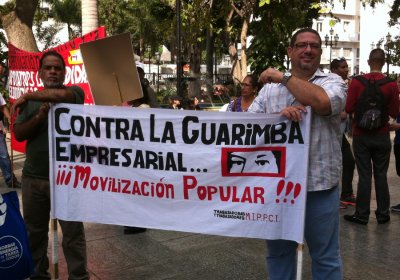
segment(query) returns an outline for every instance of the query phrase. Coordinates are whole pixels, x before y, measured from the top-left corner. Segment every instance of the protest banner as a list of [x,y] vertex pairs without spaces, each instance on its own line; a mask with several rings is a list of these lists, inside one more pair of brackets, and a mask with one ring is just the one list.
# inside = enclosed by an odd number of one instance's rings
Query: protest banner
[[260,238],[265,239],[285,239],[303,243],[303,238],[311,113],[304,114],[302,122],[292,122],[279,115],[229,113],[102,106],[86,106],[70,104],[59,104],[51,108],[49,128],[50,166],[50,181],[52,188],[53,217],[65,220],[134,226],[228,236]]
[[[28,52],[17,48],[9,43],[8,46],[9,51],[8,55],[9,73],[8,81],[9,95],[9,100],[12,103],[25,93],[43,89],[43,85],[38,74],[39,66],[39,62],[42,52]],[[102,38],[106,36],[105,27],[100,27],[95,30],[85,35],[58,46],[51,49],[60,53],[64,58],[66,65],[66,74],[64,83],[66,86],[77,85],[81,87],[85,93],[85,104],[93,104],[93,98],[89,86],[85,69],[83,63],[79,48],[80,44]],[[11,145],[12,149],[21,152],[25,152],[25,142],[17,142],[13,136],[12,130]]]

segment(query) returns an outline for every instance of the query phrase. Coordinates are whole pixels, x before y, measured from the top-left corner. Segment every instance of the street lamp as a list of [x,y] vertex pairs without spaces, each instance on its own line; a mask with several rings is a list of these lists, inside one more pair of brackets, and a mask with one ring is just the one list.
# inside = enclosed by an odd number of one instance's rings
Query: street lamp
[[160,58],[160,54],[159,52],[155,52],[155,54],[157,65],[157,96],[159,92],[159,70]]
[[326,47],[330,46],[330,56],[329,63],[331,63],[332,51],[332,47],[334,46],[336,47],[339,40],[339,38],[338,34],[337,34],[333,36],[334,32],[333,28],[331,28],[329,32],[330,34],[330,36],[327,35],[329,34],[326,34],[325,39],[325,43]]
[[391,41],[391,35],[388,31],[388,34],[386,36],[386,42],[384,46],[384,47],[386,51],[386,55],[387,71],[387,76],[389,76],[389,67],[391,55],[391,51],[390,47]]

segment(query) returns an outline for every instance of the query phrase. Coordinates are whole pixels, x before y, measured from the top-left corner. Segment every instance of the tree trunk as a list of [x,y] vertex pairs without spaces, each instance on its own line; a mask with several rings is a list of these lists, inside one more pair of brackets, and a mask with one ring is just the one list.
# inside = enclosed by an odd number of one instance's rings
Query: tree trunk
[[247,49],[247,36],[249,25],[249,21],[247,17],[243,22],[240,39],[241,43],[241,58],[240,62],[241,70],[241,76],[239,79],[241,82],[243,79],[247,74],[247,57],[246,53]]
[[82,35],[84,35],[94,30],[98,27],[98,17],[97,0],[83,0],[81,1],[82,15]]
[[206,38],[206,76],[207,92],[212,94],[213,90],[213,86],[214,58],[214,44],[215,38],[213,34],[213,29],[212,31],[211,27],[207,29]]
[[8,42],[20,49],[31,52],[39,52],[33,33],[32,29],[33,19],[34,14],[38,5],[39,0],[17,0],[15,10],[9,13],[4,15],[2,14],[0,15],[2,23],[8,39]]

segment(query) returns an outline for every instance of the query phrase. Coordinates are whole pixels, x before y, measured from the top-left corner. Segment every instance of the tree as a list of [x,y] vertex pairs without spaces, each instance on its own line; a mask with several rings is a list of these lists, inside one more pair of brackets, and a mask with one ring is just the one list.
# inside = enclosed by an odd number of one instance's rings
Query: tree
[[81,2],[82,14],[82,35],[84,35],[94,30],[98,27],[98,17],[97,0],[82,0]]
[[51,9],[50,11],[50,15],[56,22],[63,23],[67,24],[69,40],[76,38],[81,32],[76,32],[73,27],[76,27],[80,31],[82,22],[81,7],[81,0],[46,0],[50,5]]
[[101,24],[106,26],[108,35],[114,35],[129,32],[132,37],[132,41],[135,51],[144,59],[146,47],[151,46],[152,54],[159,50],[159,46],[163,44],[169,45],[171,34],[173,34],[173,23],[174,11],[172,6],[164,0],[149,0],[145,1],[127,0],[125,1],[99,0],[99,19]]
[[35,12],[38,7],[39,0],[16,0],[14,4],[13,1],[9,1],[5,4],[0,6],[0,17],[2,24],[2,26],[7,35],[8,41],[18,48],[27,51],[33,52],[37,52],[38,48],[36,42],[32,29],[32,26]]
[[[255,9],[254,17],[260,20],[254,20],[251,24],[251,35],[254,36],[249,52],[252,69],[255,73],[259,74],[268,67],[276,67],[282,69],[288,68],[288,62],[286,56],[286,50],[288,46],[290,37],[295,30],[302,27],[311,27],[313,19],[319,17],[319,5],[312,5],[308,2],[300,0],[288,0],[279,2],[274,1],[267,5]],[[291,16],[286,16],[289,10],[291,11]]]

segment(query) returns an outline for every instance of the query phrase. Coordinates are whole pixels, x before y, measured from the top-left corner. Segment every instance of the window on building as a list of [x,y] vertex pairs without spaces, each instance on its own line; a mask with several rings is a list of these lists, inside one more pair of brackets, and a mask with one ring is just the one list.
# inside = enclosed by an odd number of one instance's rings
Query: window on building
[[340,57],[340,49],[338,48],[332,48],[332,58],[335,58]]
[[316,25],[316,29],[318,32],[322,32],[322,26],[323,26],[322,22],[317,22]]
[[346,58],[351,58],[351,54],[352,50],[351,48],[344,48],[343,51],[343,56]]
[[348,33],[349,31],[350,26],[350,22],[348,21],[343,21],[343,31],[344,33]]

